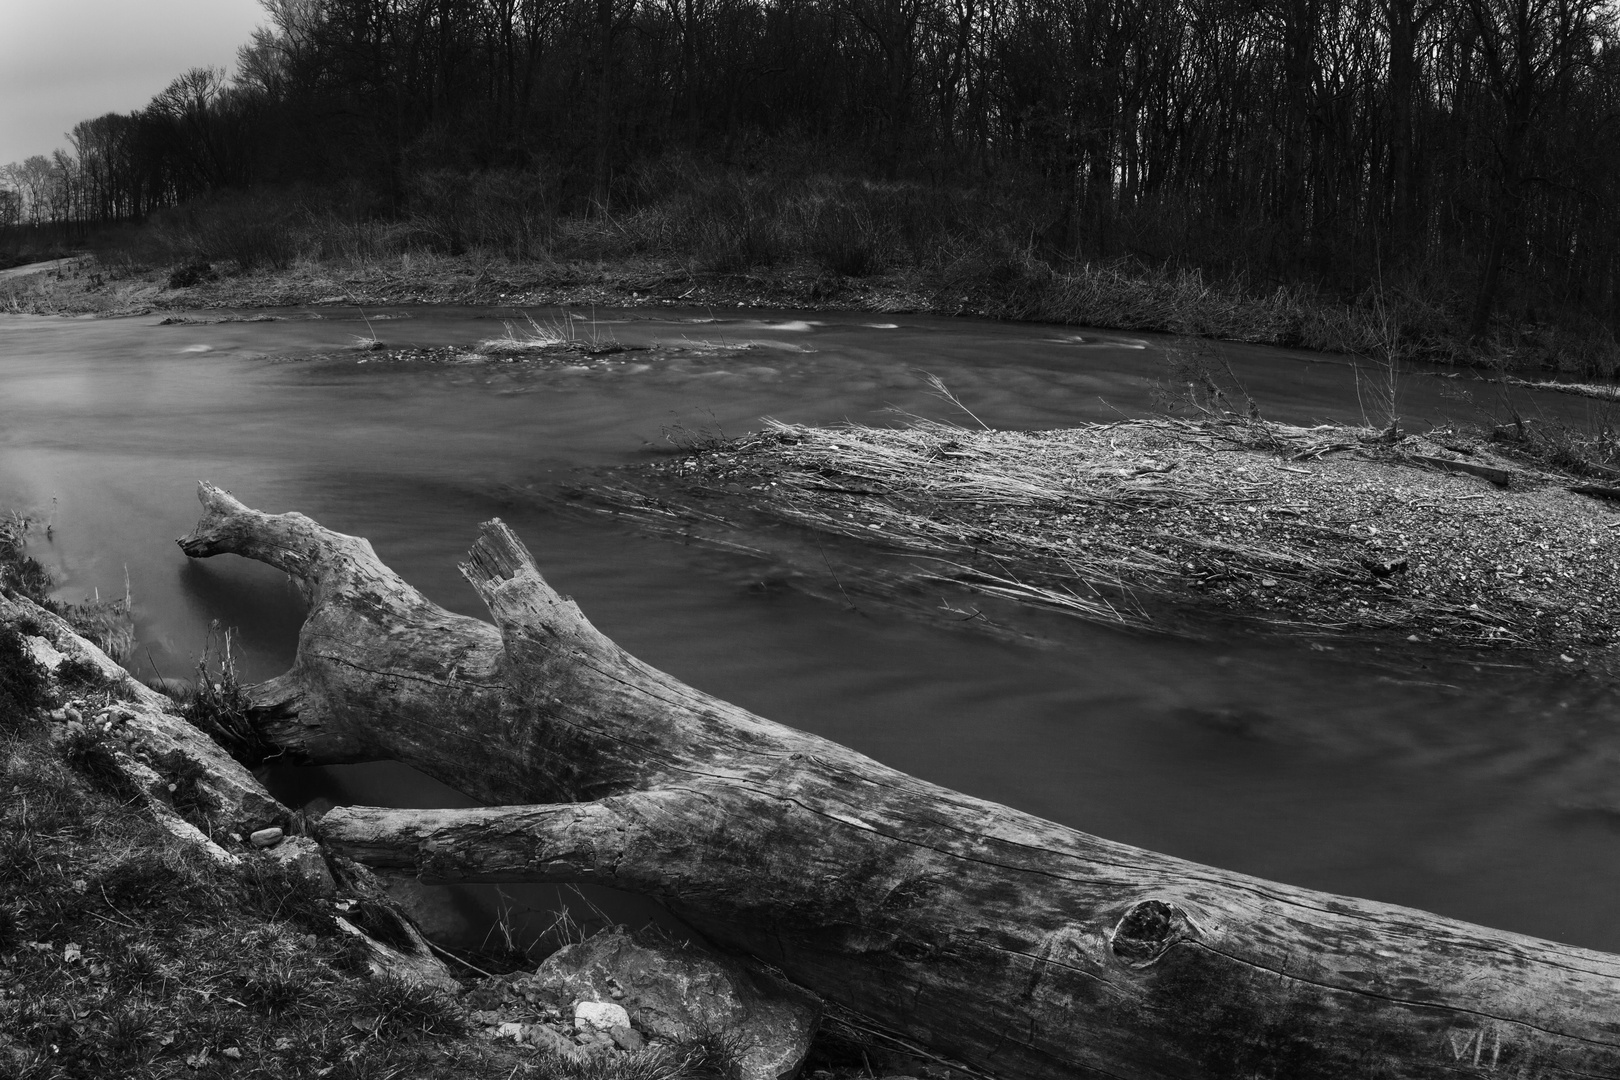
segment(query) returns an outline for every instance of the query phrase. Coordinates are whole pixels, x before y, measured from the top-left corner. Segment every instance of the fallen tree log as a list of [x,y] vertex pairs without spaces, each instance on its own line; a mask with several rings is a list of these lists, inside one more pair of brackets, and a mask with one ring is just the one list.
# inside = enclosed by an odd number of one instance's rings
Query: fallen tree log
[[694,689],[626,654],[545,584],[519,539],[499,521],[487,524],[463,568],[497,625],[444,612],[381,563],[364,540],[328,531],[299,514],[266,515],[205,484],[202,520],[181,545],[188,555],[245,554],[289,572],[311,603],[292,670],[251,690],[266,739],[310,763],[389,758],[407,763],[493,806],[432,812],[339,807],[320,823],[327,847],[368,864],[437,881],[589,881],[649,895],[718,944],[757,956],[805,987],[911,1039],[1006,1080],[1067,1077],[1620,1077],[1620,957],[1484,928],[1414,910],[1275,884],[1110,842],[910,777],[827,740],[772,723]]

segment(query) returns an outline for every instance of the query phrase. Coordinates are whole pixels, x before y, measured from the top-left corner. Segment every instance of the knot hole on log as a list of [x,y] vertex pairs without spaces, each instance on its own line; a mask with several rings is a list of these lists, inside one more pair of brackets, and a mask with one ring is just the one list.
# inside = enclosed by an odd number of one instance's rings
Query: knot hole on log
[[1153,962],[1177,942],[1191,936],[1191,927],[1185,912],[1175,905],[1154,899],[1139,902],[1128,909],[1111,934],[1111,948],[1116,956],[1127,963],[1138,966]]

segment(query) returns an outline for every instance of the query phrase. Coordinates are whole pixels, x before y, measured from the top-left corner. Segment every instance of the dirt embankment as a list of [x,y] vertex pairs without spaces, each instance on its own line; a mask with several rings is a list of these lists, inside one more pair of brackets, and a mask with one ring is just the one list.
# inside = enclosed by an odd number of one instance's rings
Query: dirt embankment
[[945,582],[1109,625],[1200,636],[1237,620],[1263,632],[1330,640],[1396,642],[1413,651],[1611,669],[1620,661],[1620,502],[1570,490],[1602,487],[1504,454],[1503,447],[1454,431],[1402,437],[1359,427],[1300,428],[1257,421],[1152,419],[1043,432],[976,430],[920,421],[899,428],[774,426],[759,434],[700,448],[584,491],[588,505],[628,515],[654,527],[744,546],[770,526],[788,525],[892,556],[882,569],[839,585],[897,597]]

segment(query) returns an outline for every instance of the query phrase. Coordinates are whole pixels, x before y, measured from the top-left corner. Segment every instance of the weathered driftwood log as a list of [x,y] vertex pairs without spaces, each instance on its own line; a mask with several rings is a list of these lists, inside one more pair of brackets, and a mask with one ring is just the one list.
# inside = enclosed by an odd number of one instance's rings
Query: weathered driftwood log
[[299,514],[265,515],[205,486],[203,520],[181,546],[194,557],[232,551],[277,565],[301,584],[312,605],[292,671],[257,688],[270,738],[314,763],[388,757],[408,763],[490,804],[463,811],[334,810],[321,824],[325,842],[361,861],[442,881],[592,881],[653,896],[712,940],[774,964],[799,983],[902,1034],[1000,1077],[1620,1077],[1620,958],[1470,925],[1417,911],[1275,884],[1116,844],[912,778],[824,739],[769,722],[691,688],[624,653],[544,583],[518,539],[498,521],[487,525],[464,567],[500,629],[440,610],[380,563],[365,541],[327,531]]

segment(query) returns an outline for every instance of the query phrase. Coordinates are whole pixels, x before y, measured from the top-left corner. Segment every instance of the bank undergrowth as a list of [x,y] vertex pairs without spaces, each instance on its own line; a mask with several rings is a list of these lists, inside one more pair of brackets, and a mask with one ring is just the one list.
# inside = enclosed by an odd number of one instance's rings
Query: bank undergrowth
[[[337,927],[332,907],[300,878],[252,860],[235,867],[215,862],[138,810],[105,742],[117,737],[92,723],[52,723],[46,713],[72,711],[75,697],[117,694],[118,688],[77,676],[65,662],[51,680],[35,662],[18,627],[0,625],[0,842],[0,1075],[17,1080],[77,1080],[209,1076],[373,1078],[407,1073],[426,1077],[509,1076],[512,1062],[464,1039],[459,1011],[445,999],[414,986],[367,976],[365,951]],[[38,602],[47,601],[51,576],[23,548],[24,522],[13,516],[0,525],[0,590]]]
[[[88,1080],[184,1076],[323,1077],[358,1080],[387,1076],[505,1077],[513,1073],[509,1056],[467,1041],[458,1008],[438,995],[401,982],[368,977],[365,951],[334,922],[334,909],[302,880],[271,865],[249,861],[236,868],[214,862],[137,809],[104,741],[117,738],[93,724],[51,722],[46,713],[74,709],[73,696],[116,694],[118,689],[61,667],[54,681],[36,664],[18,627],[0,625],[0,836],[0,1074],[12,1080]],[[25,548],[26,520],[13,514],[0,521],[0,591],[48,605],[52,576]],[[104,630],[115,618],[101,610],[79,625]]]
[[425,172],[412,177],[403,208],[386,210],[363,196],[314,189],[220,193],[99,234],[94,263],[59,275],[0,282],[0,311],[61,311],[345,301],[501,303],[589,299],[609,303],[761,303],[937,312],[1184,334],[1365,355],[1390,355],[1609,378],[1620,363],[1613,333],[1591,320],[1522,298],[1506,303],[1487,340],[1471,342],[1464,333],[1472,284],[1467,268],[1441,264],[1393,268],[1348,290],[1252,273],[1242,256],[1197,243],[1196,226],[1159,206],[1121,223],[1114,255],[1083,259],[1053,244],[1051,193],[1016,176],[937,184],[808,171],[754,172],[675,156],[650,163],[626,179],[613,206],[584,206],[562,199],[541,174]]
[[49,569],[26,552],[27,537],[34,524],[27,516],[14,512],[0,514],[0,587],[20,594],[63,617],[79,632],[116,660],[125,661],[133,650],[135,639],[128,582],[123,596],[104,598],[97,593],[78,603],[56,600],[50,596],[55,580]]

